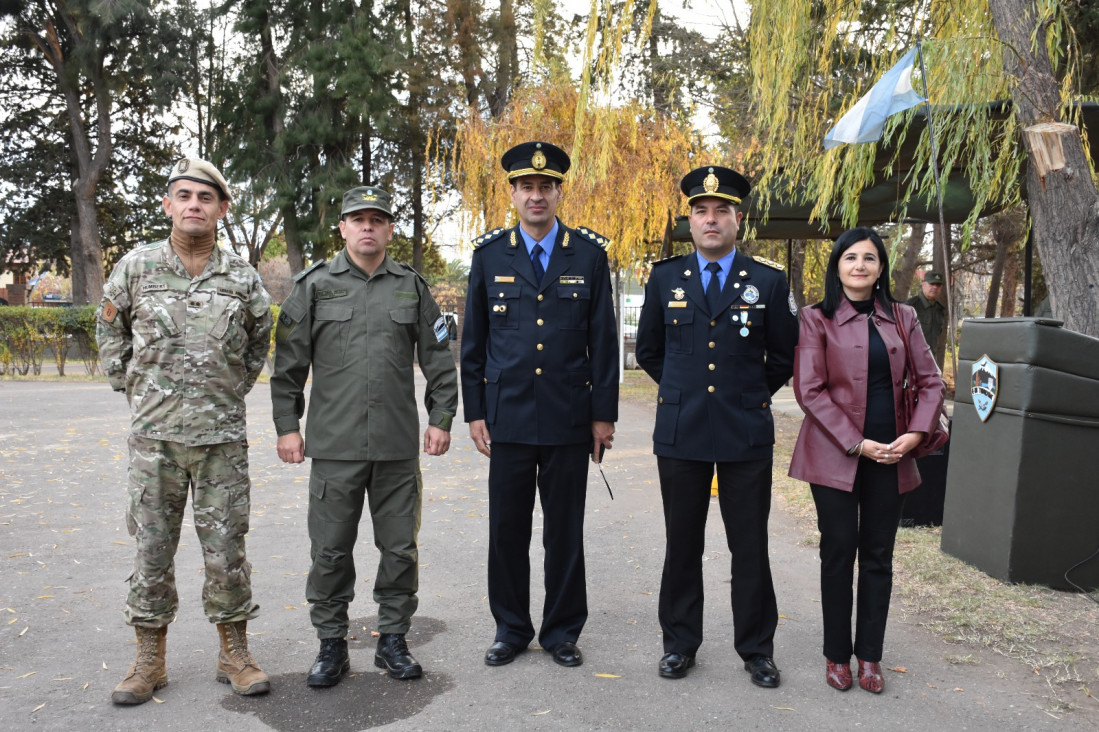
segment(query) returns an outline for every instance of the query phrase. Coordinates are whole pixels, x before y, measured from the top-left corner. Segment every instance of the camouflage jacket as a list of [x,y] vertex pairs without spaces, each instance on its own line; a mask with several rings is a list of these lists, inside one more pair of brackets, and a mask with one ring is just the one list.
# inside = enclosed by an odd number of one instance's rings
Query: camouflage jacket
[[192,279],[167,240],[130,251],[118,264],[104,288],[104,296],[97,313],[97,338],[101,363],[113,389],[126,392],[132,412],[132,433],[144,437],[193,445],[215,444],[246,439],[245,397],[259,375],[268,352],[271,327],[270,300],[255,270],[238,256],[215,245],[204,272]]

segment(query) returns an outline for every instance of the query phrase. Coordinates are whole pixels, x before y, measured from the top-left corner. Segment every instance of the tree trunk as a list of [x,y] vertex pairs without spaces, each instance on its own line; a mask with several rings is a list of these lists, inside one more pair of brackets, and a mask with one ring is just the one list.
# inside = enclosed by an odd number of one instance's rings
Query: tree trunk
[[1033,35],[1044,40],[1044,26],[1040,29],[1037,5],[1033,0],[990,0],[989,5],[997,33],[1005,48],[1002,56],[1006,73],[1019,80],[1012,96],[1016,113],[1024,129],[1024,140],[1028,149],[1027,196],[1032,218],[1035,244],[1040,257],[1054,315],[1065,322],[1065,328],[1099,337],[1099,201],[1077,127],[1059,123],[1062,108],[1058,82],[1053,73],[1044,42],[1032,42]]
[[[934,245],[932,259],[932,270],[943,274],[945,283],[944,292],[951,286],[950,265],[953,256],[952,235],[951,224],[946,224],[945,231],[937,224],[933,224],[933,235]],[[943,239],[945,234],[946,254],[944,255]]]
[[896,298],[902,300],[907,299],[912,290],[912,286],[926,234],[927,224],[923,222],[911,224],[908,244],[901,258],[899,266],[895,268],[893,275],[893,293]]
[[500,7],[498,19],[498,27],[493,31],[497,47],[497,59],[495,73],[495,85],[487,99],[491,116],[494,120],[502,115],[511,98],[513,87],[518,76],[518,45],[513,0],[500,0]]
[[996,318],[997,304],[1003,282],[1004,267],[1008,256],[1009,243],[1003,236],[996,236],[996,251],[993,263],[985,306],[984,318]]
[[805,258],[807,241],[803,239],[794,239],[790,248],[791,255],[789,263],[790,285],[797,307],[801,308],[805,306],[804,278]]
[[674,232],[675,222],[675,217],[669,209],[667,217],[667,221],[664,234],[662,240],[658,260],[671,256],[673,249],[673,242],[672,237]]
[[1004,265],[1001,301],[999,317],[1013,317],[1016,313],[1019,265],[1020,254],[1017,247],[1013,246],[1009,248]]
[[286,245],[288,263],[292,277],[304,269],[304,258],[301,234],[297,216],[297,212],[294,204],[292,200],[283,206],[281,211],[284,224],[283,229]]

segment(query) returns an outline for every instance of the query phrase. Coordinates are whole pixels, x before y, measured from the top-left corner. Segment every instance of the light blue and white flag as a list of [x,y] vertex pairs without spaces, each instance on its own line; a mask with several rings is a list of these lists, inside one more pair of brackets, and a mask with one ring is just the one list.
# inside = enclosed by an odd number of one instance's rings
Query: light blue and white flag
[[911,78],[916,51],[914,47],[881,78],[838,122],[824,137],[824,148],[830,149],[844,143],[862,143],[875,142],[880,139],[886,118],[892,115],[910,108],[925,101],[912,87]]

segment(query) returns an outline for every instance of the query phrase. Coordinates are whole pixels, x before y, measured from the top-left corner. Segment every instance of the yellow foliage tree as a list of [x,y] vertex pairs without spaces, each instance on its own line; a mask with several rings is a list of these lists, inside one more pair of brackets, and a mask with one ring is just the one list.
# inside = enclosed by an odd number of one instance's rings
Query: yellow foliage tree
[[[693,129],[635,100],[616,100],[608,90],[613,81],[632,5],[629,1],[612,12],[611,3],[594,3],[587,38],[586,57],[580,82],[574,82],[557,65],[535,70],[542,81],[519,89],[502,115],[491,118],[470,107],[459,126],[450,164],[460,201],[460,226],[467,239],[493,227],[514,225],[516,219],[508,193],[508,183],[499,162],[506,149],[525,140],[544,140],[560,146],[569,152],[573,164],[564,181],[565,194],[557,216],[569,226],[586,226],[609,239],[608,254],[619,268],[629,270],[657,257],[669,220],[684,204],[677,183],[703,151],[701,140]],[[443,163],[436,157],[436,175],[442,175]],[[651,20],[654,5],[650,5],[646,17]],[[605,31],[596,34],[597,20]]]

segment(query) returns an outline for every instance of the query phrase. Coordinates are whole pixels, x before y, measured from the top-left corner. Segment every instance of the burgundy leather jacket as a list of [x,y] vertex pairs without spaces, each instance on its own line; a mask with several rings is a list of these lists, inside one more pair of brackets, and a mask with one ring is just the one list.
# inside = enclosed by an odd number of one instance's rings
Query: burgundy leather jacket
[[[794,387],[796,398],[805,413],[788,474],[793,478],[846,491],[852,491],[859,458],[845,453],[862,439],[867,397],[869,330],[864,319],[845,298],[830,321],[819,308],[809,307],[800,310],[800,335],[795,354]],[[912,379],[919,398],[916,412],[907,425],[901,423],[902,383],[906,359],[892,311],[875,302],[874,323],[889,353],[898,435],[911,431],[930,433],[937,420],[944,397],[944,386],[940,373],[923,336],[914,309],[906,305],[899,305],[901,325],[907,331],[916,373]],[[914,458],[907,454],[897,464],[899,493],[905,493],[918,487],[921,481]]]

